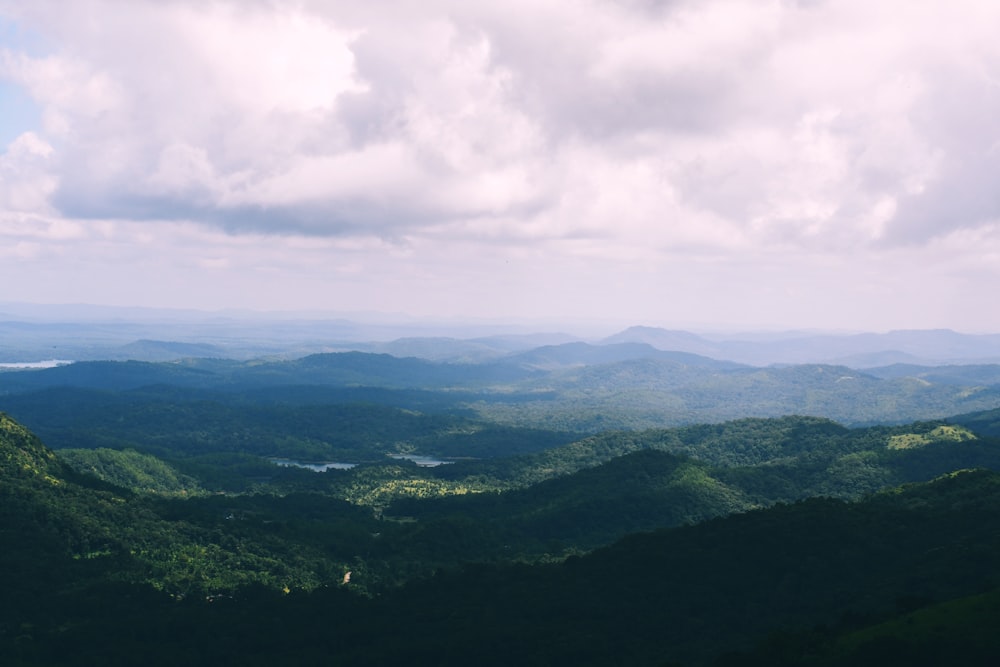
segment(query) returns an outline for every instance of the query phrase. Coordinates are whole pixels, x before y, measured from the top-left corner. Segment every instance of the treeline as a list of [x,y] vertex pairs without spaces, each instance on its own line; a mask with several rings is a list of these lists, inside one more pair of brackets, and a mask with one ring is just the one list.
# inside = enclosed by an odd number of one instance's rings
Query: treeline
[[296,406],[363,403],[435,414],[460,414],[476,421],[549,431],[592,433],[610,430],[633,430],[732,420],[750,416],[765,417],[798,414],[826,417],[848,425],[899,423],[995,408],[1000,397],[997,366],[950,367],[937,373],[919,367],[875,369],[868,373],[841,366],[809,364],[784,367],[754,368],[690,355],[662,352],[643,346],[622,350],[565,345],[487,363],[444,363],[363,353],[320,354],[288,361],[194,359],[167,363],[117,362],[84,362],[45,370],[0,374],[1,407],[36,428],[56,428],[51,420],[34,418],[41,397],[31,398],[32,393],[58,388],[66,408],[92,406],[102,398],[94,391],[118,396],[125,405],[151,391],[180,404],[193,397],[225,405]]

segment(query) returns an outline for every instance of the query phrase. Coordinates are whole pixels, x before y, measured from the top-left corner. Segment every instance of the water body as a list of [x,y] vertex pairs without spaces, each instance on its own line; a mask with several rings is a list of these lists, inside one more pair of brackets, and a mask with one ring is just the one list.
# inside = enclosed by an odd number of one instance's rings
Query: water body
[[447,461],[428,456],[407,454],[406,455],[398,454],[396,455],[391,455],[391,458],[409,460],[421,467],[434,467],[442,465],[453,464],[455,461]]
[[0,362],[0,369],[45,369],[75,363],[71,360],[50,359],[36,362]]
[[289,459],[270,459],[271,462],[277,465],[287,467],[298,467],[308,469],[317,472],[324,472],[331,469],[342,470],[349,470],[358,464],[341,462],[333,462],[311,463]]
[[[324,472],[331,469],[347,470],[355,467],[359,464],[343,462],[326,462],[316,463],[284,458],[271,458],[271,462],[279,466],[298,467],[308,469],[317,472]],[[411,461],[421,467],[434,467],[442,465],[453,464],[455,461],[444,460],[429,456],[408,454],[389,455],[394,459]]]

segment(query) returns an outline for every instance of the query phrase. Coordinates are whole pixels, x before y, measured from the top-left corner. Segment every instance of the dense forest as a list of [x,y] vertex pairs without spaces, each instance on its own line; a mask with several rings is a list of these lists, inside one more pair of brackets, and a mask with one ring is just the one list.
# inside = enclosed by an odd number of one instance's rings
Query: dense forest
[[[994,664],[1000,649],[993,630],[1000,614],[1000,475],[1000,421],[989,369],[950,367],[931,377],[815,366],[759,369],[687,355],[635,357],[636,347],[602,350],[556,346],[520,356],[518,363],[448,364],[376,354],[321,355],[290,361],[189,360],[181,363],[92,362],[44,370],[0,373],[0,578],[0,652],[11,665],[158,664],[371,664],[705,665]],[[926,420],[904,420],[910,410],[926,410]]]
[[710,359],[693,354],[665,352],[640,343],[592,346],[577,343],[549,346],[480,363],[433,362],[429,360],[359,352],[318,354],[299,359],[244,361],[196,358],[161,363],[93,361],[32,372],[0,373],[0,396],[5,410],[33,426],[49,440],[73,434],[52,432],[87,417],[87,410],[102,416],[110,408],[126,419],[137,410],[139,421],[186,418],[171,411],[177,405],[196,411],[200,404],[209,417],[220,403],[230,410],[265,407],[296,421],[290,410],[333,404],[367,404],[508,426],[580,433],[665,427],[726,421],[746,417],[778,417],[793,414],[826,417],[849,426],[912,422],[992,409],[1000,402],[1000,365],[927,367],[897,365],[859,370],[841,366],[815,364],[757,367]]

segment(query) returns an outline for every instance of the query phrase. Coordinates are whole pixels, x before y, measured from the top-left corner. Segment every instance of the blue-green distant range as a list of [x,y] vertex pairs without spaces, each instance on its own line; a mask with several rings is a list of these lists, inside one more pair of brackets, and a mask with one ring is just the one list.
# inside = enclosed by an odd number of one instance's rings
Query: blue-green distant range
[[[99,425],[103,437],[140,447],[153,445],[143,432],[153,420],[189,420],[174,407],[209,415],[195,431],[207,433],[213,422],[239,417],[245,425],[255,424],[255,439],[277,438],[260,420],[286,420],[280,439],[296,438],[297,423],[308,432],[310,420],[293,419],[311,406],[331,404],[372,412],[380,405],[383,413],[401,408],[423,415],[400,415],[398,419],[466,423],[455,432],[481,430],[483,425],[590,434],[604,430],[654,428],[755,417],[797,414],[829,418],[847,425],[894,424],[992,409],[1000,402],[1000,365],[894,366],[861,370],[821,364],[763,367],[748,366],[687,353],[661,351],[644,344],[591,345],[571,343],[539,348],[480,363],[445,362],[361,352],[324,353],[291,360],[186,359],[173,362],[81,362],[38,370],[0,372],[0,406],[41,432],[54,447],[71,446],[67,429],[103,418],[105,408],[119,410],[123,419]],[[317,457],[335,460],[354,435],[340,429],[337,436],[308,437]],[[427,454],[453,453],[421,437]],[[230,435],[214,435],[209,448],[224,449]],[[381,453],[393,452],[393,440],[381,438]],[[262,451],[258,453],[302,456],[301,452]],[[513,443],[507,453],[525,450]],[[177,423],[165,432],[184,431]],[[395,440],[413,439],[398,433]],[[143,416],[124,419],[137,411]]]
[[[599,348],[646,345],[663,352],[680,352],[750,365],[822,363],[862,369],[904,364],[933,366],[1000,363],[1000,334],[974,334],[945,330],[901,330],[879,333],[796,331],[689,331],[636,325],[616,332],[607,324],[567,321],[554,322],[418,319],[397,315],[304,312],[298,313],[234,311],[216,312],[86,306],[52,306],[0,303],[0,362],[38,362],[45,359],[170,361],[193,357],[250,359],[256,357],[293,358],[321,352],[361,351],[458,363],[512,362],[521,354],[526,364],[544,348],[556,355],[549,363],[593,363],[602,353],[579,343]],[[606,351],[609,358],[625,352]]]

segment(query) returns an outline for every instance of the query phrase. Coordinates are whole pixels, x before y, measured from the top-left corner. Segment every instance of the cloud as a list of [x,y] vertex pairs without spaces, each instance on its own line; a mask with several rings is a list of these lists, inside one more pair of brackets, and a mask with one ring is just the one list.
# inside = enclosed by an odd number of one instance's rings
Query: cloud
[[[655,299],[658,290],[695,309],[704,299],[677,288],[695,274],[736,312],[784,302],[821,316],[807,295],[841,288],[853,300],[865,292],[847,279],[868,280],[873,294],[894,295],[905,281],[928,286],[912,267],[936,267],[943,285],[973,279],[960,263],[986,271],[999,234],[1000,46],[994,36],[1000,5],[984,0],[894,2],[749,0],[426,2],[245,2],[0,0],[0,17],[38,38],[0,46],[0,79],[27,92],[41,111],[38,127],[26,127],[0,157],[0,232],[26,258],[69,253],[70,238],[89,243],[95,258],[182,272],[211,271],[213,276],[301,273],[294,285],[351,279],[360,304],[388,298],[370,273],[394,285],[497,293],[472,277],[482,270],[547,313],[546,294],[586,306],[572,291],[581,284],[615,302],[611,285]],[[153,262],[154,249],[187,259]],[[898,280],[875,275],[881,266],[897,272]]]
[[813,247],[918,242],[955,229],[986,224],[1000,213],[995,187],[998,99],[995,67],[1000,51],[985,26],[1000,12],[993,3],[911,4],[749,2],[590,3],[430,3],[419,9],[402,2],[377,9],[349,3],[114,3],[92,0],[78,4],[42,2],[12,15],[61,46],[46,57],[3,51],[3,76],[24,85],[45,110],[43,136],[57,146],[52,203],[69,218],[193,219],[231,231],[400,237],[481,230],[485,239],[609,237],[631,246],[652,236],[665,246],[720,242],[724,252],[735,234],[760,243]]
[[47,167],[53,153],[53,147],[33,132],[26,132],[17,138],[0,157],[0,211],[21,212],[42,212],[47,210],[49,198],[57,186],[57,182]]

